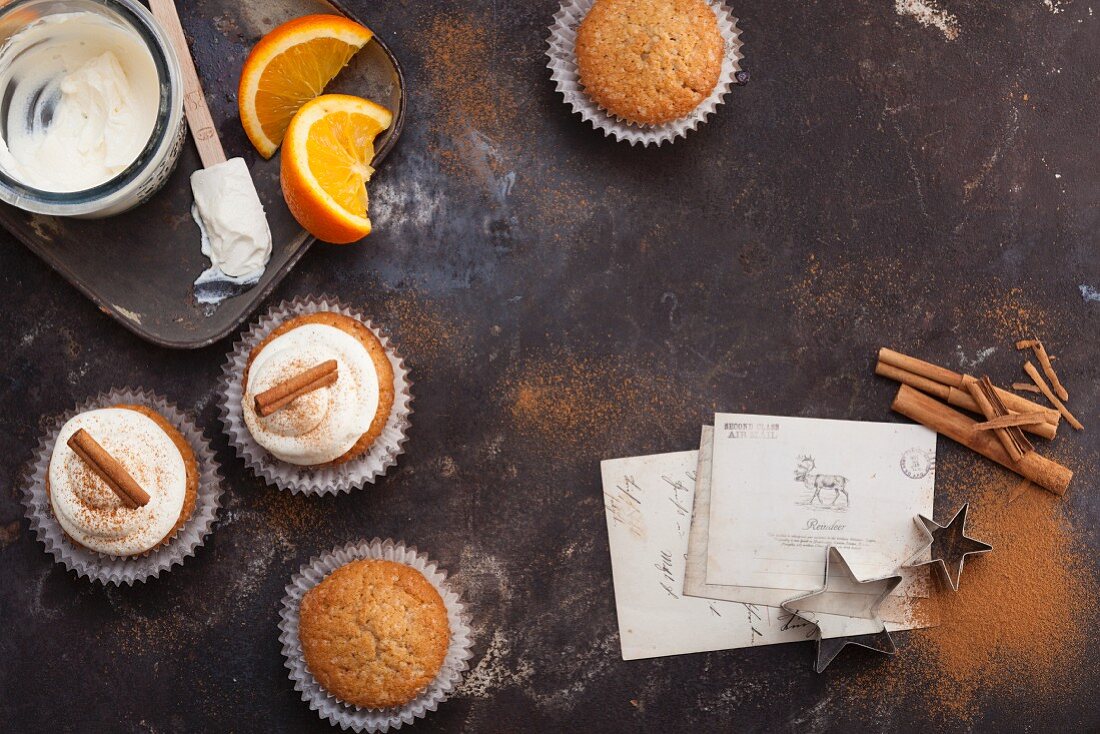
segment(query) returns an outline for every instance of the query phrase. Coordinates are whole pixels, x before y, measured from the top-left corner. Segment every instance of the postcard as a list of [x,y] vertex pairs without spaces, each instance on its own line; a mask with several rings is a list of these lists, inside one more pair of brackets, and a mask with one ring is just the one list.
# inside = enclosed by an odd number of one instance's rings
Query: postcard
[[860,579],[893,574],[922,545],[922,537],[913,520],[917,514],[932,516],[936,439],[934,432],[917,425],[738,414],[716,414],[711,461],[705,584],[771,590],[751,596],[754,601],[786,598],[820,587],[825,547],[837,546]]
[[[705,425],[702,429],[697,468],[692,523],[689,533],[684,586],[685,595],[718,600],[737,601],[761,608],[776,607],[795,596],[790,590],[706,583],[706,576],[709,536],[712,452],[714,428]],[[901,567],[895,572],[904,579],[895,591],[881,606],[880,615],[890,632],[935,624],[936,615],[925,604],[918,615],[916,604],[919,599],[930,595],[932,580],[926,566],[913,568]],[[921,556],[916,553],[919,544],[913,549],[912,560],[920,560]],[[821,554],[822,580],[824,568],[824,550]]]
[[813,637],[815,627],[779,609],[726,601],[690,597],[682,594],[688,533],[691,521],[698,451],[672,453],[602,461],[603,486],[622,656],[625,660],[807,640]]
[[[694,533],[693,511],[698,519],[696,480],[700,459],[698,450],[602,461],[603,489],[622,655],[624,660],[811,640],[816,628],[777,607],[792,595],[786,595],[770,606],[715,598],[695,598],[685,593],[689,534]],[[906,620],[902,609],[889,614],[885,604],[882,615],[891,631],[915,626]],[[857,633],[862,633],[865,620],[852,620]],[[695,562],[705,564],[705,552]]]

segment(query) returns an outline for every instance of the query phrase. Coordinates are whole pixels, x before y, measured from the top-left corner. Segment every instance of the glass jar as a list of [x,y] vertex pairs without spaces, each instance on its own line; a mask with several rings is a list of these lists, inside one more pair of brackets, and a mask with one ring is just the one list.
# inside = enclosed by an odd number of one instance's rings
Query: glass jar
[[164,184],[176,163],[185,137],[182,77],[178,59],[166,35],[147,9],[133,0],[15,0],[0,8],[0,69],[6,70],[0,78],[0,137],[9,140],[8,125],[14,75],[11,70],[19,55],[26,51],[11,42],[14,36],[40,23],[48,23],[51,16],[76,13],[92,13],[133,33],[149,51],[156,71],[159,99],[153,131],[140,154],[123,170],[104,182],[81,190],[59,192],[40,189],[23,182],[0,164],[0,200],[30,212],[59,216],[86,217],[105,217],[123,212],[147,200]]

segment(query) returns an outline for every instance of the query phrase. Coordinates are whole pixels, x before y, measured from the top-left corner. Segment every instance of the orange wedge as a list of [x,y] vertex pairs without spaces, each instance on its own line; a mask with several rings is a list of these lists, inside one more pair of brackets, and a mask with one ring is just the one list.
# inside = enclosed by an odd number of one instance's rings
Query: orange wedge
[[371,223],[367,215],[368,199],[366,184],[373,172],[374,141],[377,135],[392,124],[392,113],[367,99],[341,94],[327,94],[316,98],[302,106],[290,123],[283,141],[280,175],[283,194],[290,211],[305,229],[322,241],[342,244],[357,241],[371,232]]
[[247,136],[264,158],[270,158],[278,148],[291,119],[303,104],[321,94],[325,87],[350,60],[374,36],[369,29],[342,16],[320,14],[305,16],[282,24],[264,36],[251,51],[243,67],[238,92],[239,115]]

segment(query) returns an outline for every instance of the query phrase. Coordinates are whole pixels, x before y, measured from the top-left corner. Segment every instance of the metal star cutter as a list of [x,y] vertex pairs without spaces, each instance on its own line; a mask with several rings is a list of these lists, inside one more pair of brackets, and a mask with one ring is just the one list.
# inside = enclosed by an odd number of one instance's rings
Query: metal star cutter
[[803,619],[817,627],[816,640],[817,645],[815,669],[820,674],[846,645],[856,645],[891,655],[896,652],[896,648],[878,612],[883,600],[902,582],[902,577],[895,575],[862,581],[857,578],[837,548],[830,546],[826,554],[824,588],[789,600],[781,604],[784,610]]
[[921,553],[927,548],[931,548],[931,560],[908,564],[913,567],[931,564],[937,568],[941,576],[954,591],[958,591],[959,583],[966,556],[985,553],[992,550],[993,546],[965,535],[965,528],[968,503],[964,503],[947,525],[941,525],[930,519],[921,515],[917,515],[916,522],[928,537],[928,545],[921,549]]

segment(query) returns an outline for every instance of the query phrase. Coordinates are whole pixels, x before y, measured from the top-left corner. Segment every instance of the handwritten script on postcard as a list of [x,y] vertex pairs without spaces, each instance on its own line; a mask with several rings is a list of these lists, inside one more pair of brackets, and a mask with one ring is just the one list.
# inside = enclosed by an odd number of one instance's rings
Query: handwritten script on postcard
[[602,461],[601,469],[622,653],[625,660],[807,640],[812,637],[815,628],[779,608],[685,596],[683,590],[688,538],[692,518],[698,451],[682,452]]

